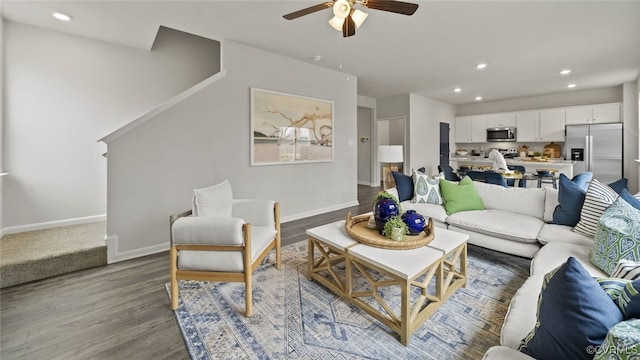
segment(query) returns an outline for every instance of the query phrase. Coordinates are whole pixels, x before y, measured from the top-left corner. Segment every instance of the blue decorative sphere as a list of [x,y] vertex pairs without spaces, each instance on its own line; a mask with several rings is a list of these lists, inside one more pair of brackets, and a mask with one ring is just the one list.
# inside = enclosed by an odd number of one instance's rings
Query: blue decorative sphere
[[376,201],[374,207],[374,217],[376,224],[376,228],[380,234],[383,234],[384,226],[387,220],[389,220],[391,217],[399,215],[399,207],[396,201],[392,199],[388,198],[383,198]]
[[407,210],[401,217],[403,221],[408,225],[409,235],[417,235],[421,233],[424,229],[426,225],[426,221],[425,218],[414,210]]

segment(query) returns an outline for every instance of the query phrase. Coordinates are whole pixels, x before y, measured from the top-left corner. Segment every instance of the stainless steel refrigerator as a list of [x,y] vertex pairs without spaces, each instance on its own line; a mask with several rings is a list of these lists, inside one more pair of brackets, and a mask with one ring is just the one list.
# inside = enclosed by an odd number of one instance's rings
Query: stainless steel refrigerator
[[606,184],[616,181],[622,177],[623,159],[623,130],[621,122],[611,124],[575,125],[567,125],[565,135],[565,147],[566,159],[576,161],[573,170],[574,175],[587,171],[593,172],[595,178]]

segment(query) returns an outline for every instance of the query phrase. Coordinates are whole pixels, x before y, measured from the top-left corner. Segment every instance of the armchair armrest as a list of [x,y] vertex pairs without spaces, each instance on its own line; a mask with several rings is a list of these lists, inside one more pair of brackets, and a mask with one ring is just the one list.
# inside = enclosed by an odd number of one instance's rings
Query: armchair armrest
[[276,204],[276,202],[272,200],[254,199],[233,199],[233,205],[232,216],[243,219],[246,222],[256,226],[261,226],[274,227],[276,222],[280,220],[275,218],[274,211]]
[[243,245],[244,240],[243,235],[243,227],[244,223],[243,219],[235,218],[213,217],[181,217],[174,221],[171,228],[172,238],[172,245]]

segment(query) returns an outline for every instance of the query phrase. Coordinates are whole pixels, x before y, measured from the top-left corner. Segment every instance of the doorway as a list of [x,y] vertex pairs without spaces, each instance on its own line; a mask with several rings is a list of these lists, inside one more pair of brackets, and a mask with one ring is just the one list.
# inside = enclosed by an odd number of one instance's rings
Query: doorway
[[449,165],[450,161],[450,136],[449,138],[450,132],[450,124],[445,122],[440,122],[439,139],[440,144],[439,157],[439,165]]
[[380,185],[383,178],[383,167],[377,160],[377,154],[378,146],[383,145],[403,145],[403,162],[398,164],[398,171],[403,173],[407,159],[407,150],[406,143],[405,116],[397,117],[379,119],[376,123],[376,142],[374,151],[376,155],[375,158],[376,169],[375,174],[375,183]]

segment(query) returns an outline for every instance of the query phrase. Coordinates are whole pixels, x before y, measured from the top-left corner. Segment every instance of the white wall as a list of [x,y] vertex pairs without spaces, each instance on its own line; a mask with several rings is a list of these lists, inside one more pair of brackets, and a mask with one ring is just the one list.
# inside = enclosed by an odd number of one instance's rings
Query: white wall
[[410,169],[416,169],[424,166],[427,174],[437,174],[440,160],[440,133],[439,135],[440,122],[444,122],[453,124],[455,117],[455,106],[436,100],[414,94],[410,94],[410,107],[411,117],[409,133],[410,135],[409,139],[411,155]]
[[106,151],[106,145],[97,142],[103,135],[121,126],[187,88],[220,70],[219,42],[167,29],[161,31],[151,52],[5,21],[5,77],[6,95],[4,159],[4,170],[11,174],[5,178],[4,217],[5,233],[15,232],[104,218],[106,211],[106,159],[100,155]]
[[[368,185],[372,185],[371,162],[371,155],[373,135],[372,126],[373,109],[364,107],[358,106],[357,115],[358,119],[357,128],[357,142],[358,146],[357,155],[358,156],[357,165],[358,170],[357,175],[358,184]],[[366,140],[362,140],[364,137]]]
[[624,125],[623,126],[624,130],[623,135],[624,158],[623,171],[625,177],[629,179],[629,190],[633,195],[640,189],[638,181],[638,164],[633,160],[639,157],[638,151],[639,133],[638,88],[637,81],[629,82],[623,84],[623,106],[622,113]]
[[[283,220],[291,220],[357,204],[357,78],[352,76],[347,80],[344,74],[226,40],[223,46],[223,61],[226,73],[225,77],[109,143],[107,230],[111,262],[169,249],[169,215],[191,208],[193,189],[213,185],[227,178],[231,183],[235,198],[270,198],[281,202]],[[250,91],[252,87],[334,101],[334,162],[250,167]]]
[[498,112],[518,111],[537,109],[605,103],[622,102],[623,98],[622,91],[622,86],[577,91],[571,90],[560,93],[510,99],[495,101],[491,101],[460,105],[456,109],[456,116],[493,113]]
[[[4,79],[4,52],[5,47],[4,34],[4,20],[0,15],[0,173],[4,172],[4,130]],[[0,237],[2,236],[2,232],[4,221],[4,176],[0,175]]]

